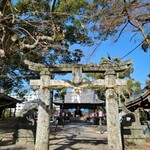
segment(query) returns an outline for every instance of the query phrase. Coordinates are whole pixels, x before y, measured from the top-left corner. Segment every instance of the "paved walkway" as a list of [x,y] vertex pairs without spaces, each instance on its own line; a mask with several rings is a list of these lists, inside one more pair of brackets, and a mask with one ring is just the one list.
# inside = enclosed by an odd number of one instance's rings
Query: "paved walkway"
[[51,135],[50,138],[50,150],[99,150],[108,150],[107,139],[107,132],[104,132],[104,134],[100,134],[98,127],[94,127],[90,125],[88,125],[84,123],[77,123],[75,124],[70,124],[65,126],[62,131],[55,135],[56,136]]

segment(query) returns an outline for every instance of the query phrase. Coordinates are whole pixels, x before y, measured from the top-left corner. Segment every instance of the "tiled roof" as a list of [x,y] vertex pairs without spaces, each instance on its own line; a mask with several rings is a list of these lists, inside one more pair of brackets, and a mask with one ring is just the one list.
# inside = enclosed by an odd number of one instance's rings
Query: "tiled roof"
[[22,102],[16,99],[6,95],[2,93],[0,93],[0,106],[2,106],[8,108],[15,107],[16,103],[19,103]]
[[130,97],[131,98],[127,100],[127,103],[134,101],[141,97],[143,97],[146,93],[150,92],[150,90],[149,90],[143,89],[145,90],[142,90],[134,94]]
[[142,90],[137,93],[136,93],[126,101],[126,106],[129,107],[130,107],[141,104],[141,102],[146,101],[150,98],[150,89],[144,89]]
[[[96,94],[93,93],[95,92],[83,92],[78,95],[78,94],[70,92],[69,92],[65,95],[65,99],[64,101],[65,105],[67,103],[78,103],[91,104],[95,104],[93,103],[97,104],[101,104],[105,102],[103,101],[98,99],[98,98]],[[62,103],[62,100],[58,99],[53,102],[55,103]]]

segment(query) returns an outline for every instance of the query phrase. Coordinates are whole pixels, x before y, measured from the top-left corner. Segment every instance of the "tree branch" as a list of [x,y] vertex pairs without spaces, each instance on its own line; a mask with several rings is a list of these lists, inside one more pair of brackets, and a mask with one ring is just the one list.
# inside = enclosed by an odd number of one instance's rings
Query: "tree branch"
[[141,32],[145,40],[150,47],[150,42],[142,27],[138,21],[139,20],[134,20],[137,22],[138,28]]
[[[148,45],[150,46],[150,44],[149,40],[142,27],[139,22],[135,17],[131,17],[128,12],[126,5],[126,0],[124,0],[124,9],[126,13],[127,19],[128,17],[128,22],[134,27],[138,29],[139,29],[143,36]],[[136,25],[131,22],[131,20],[135,21],[136,23]]]
[[5,57],[5,53],[3,49],[0,49],[0,58]]
[[51,5],[50,11],[53,12],[54,12],[54,9],[56,0],[52,0]]
[[114,41],[117,42],[121,35],[123,31],[126,27],[128,25],[128,21],[124,26],[119,33],[119,34],[116,40]]

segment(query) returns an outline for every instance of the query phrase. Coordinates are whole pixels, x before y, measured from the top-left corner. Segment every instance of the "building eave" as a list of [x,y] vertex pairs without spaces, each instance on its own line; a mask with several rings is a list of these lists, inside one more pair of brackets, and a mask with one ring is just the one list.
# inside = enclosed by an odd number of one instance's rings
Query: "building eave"
[[21,101],[9,96],[2,93],[0,93],[0,107],[7,108],[15,108],[17,103],[21,103]]

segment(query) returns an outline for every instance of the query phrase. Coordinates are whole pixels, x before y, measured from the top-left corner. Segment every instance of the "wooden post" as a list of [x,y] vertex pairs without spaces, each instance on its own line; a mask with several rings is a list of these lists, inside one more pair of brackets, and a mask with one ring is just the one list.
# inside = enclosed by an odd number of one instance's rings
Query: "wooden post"
[[122,150],[121,131],[120,130],[119,117],[118,104],[117,100],[117,96],[114,89],[115,83],[116,82],[115,75],[115,71],[113,70],[107,70],[105,73],[105,78],[106,94],[105,92],[106,98],[106,105],[107,121],[108,140],[108,142],[109,150]]
[[36,139],[35,150],[49,150],[49,132],[50,120],[49,116],[50,110],[50,91],[49,87],[48,87],[51,76],[50,77],[50,72],[42,71],[41,70],[40,76],[41,74],[40,81],[40,91],[39,96],[40,98],[38,112],[38,119],[37,124]]

